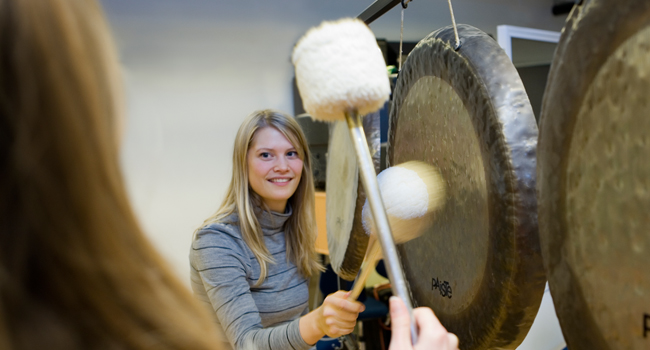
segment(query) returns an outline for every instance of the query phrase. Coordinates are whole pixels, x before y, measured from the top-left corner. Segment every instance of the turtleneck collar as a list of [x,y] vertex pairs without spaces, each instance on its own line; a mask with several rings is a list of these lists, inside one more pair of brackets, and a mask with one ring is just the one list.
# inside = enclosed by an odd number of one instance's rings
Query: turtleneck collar
[[259,210],[258,217],[259,222],[263,232],[266,235],[273,234],[283,230],[284,225],[289,218],[292,214],[292,210],[291,206],[287,202],[287,206],[284,213],[278,213],[273,211],[269,212],[265,210]]

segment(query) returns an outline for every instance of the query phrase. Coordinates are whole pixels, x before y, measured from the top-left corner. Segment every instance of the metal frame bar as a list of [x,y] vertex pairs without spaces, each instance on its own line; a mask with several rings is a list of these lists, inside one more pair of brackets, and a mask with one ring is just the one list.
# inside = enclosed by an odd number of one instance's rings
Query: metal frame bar
[[401,3],[401,0],[376,0],[361,13],[357,18],[363,21],[368,25],[381,16],[390,10],[397,5]]

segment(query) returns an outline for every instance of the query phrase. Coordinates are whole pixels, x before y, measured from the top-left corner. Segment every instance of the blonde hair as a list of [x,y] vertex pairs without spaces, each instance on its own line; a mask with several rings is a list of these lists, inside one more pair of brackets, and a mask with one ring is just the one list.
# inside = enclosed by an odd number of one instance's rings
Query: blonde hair
[[0,349],[211,349],[217,344],[213,320],[198,304],[189,291],[173,274],[142,233],[128,201],[118,161],[120,118],[119,94],[120,77],[115,50],[100,6],[93,0],[52,0],[22,1],[0,0]]
[[256,285],[260,285],[267,276],[267,264],[275,262],[264,243],[263,234],[255,211],[269,210],[258,195],[250,188],[248,176],[248,165],[247,156],[256,132],[262,128],[271,127],[282,133],[292,143],[303,162],[303,167],[300,182],[295,192],[288,202],[293,212],[284,227],[287,259],[295,264],[302,275],[308,277],[323,268],[316,259],[315,244],[316,234],[314,209],[315,203],[314,187],[309,150],[305,135],[294,118],[274,110],[261,110],[253,113],[244,120],[237,133],[234,146],[232,178],[225,198],[217,212],[205,221],[202,227],[225,219],[235,213],[239,218],[238,224],[244,240],[255,256],[260,265],[261,273]]

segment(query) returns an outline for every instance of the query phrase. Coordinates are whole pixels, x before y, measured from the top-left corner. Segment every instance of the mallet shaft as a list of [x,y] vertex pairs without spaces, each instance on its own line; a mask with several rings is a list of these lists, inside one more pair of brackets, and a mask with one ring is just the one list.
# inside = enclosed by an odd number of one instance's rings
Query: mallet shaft
[[380,192],[376,174],[370,153],[360,117],[355,109],[345,112],[345,117],[347,122],[359,165],[359,173],[374,220],[377,231],[377,237],[381,246],[392,288],[393,294],[401,298],[406,305],[410,315],[411,321],[411,330],[412,342],[415,344],[417,340],[417,331],[415,321],[413,316],[411,300],[403,273],[403,270],[399,259],[397,253],[388,219]]

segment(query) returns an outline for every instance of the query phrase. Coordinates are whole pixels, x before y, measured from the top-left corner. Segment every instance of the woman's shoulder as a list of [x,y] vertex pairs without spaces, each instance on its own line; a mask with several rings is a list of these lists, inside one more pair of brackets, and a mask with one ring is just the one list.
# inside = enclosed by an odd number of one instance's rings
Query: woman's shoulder
[[207,224],[197,231],[193,241],[193,247],[196,249],[205,246],[218,244],[222,244],[231,247],[234,245],[239,246],[243,243],[243,239],[239,227],[235,221],[226,218],[215,222]]
[[190,262],[193,268],[200,270],[207,269],[212,269],[221,266],[228,266],[232,267],[233,263],[239,261],[246,270],[250,263],[250,254],[246,245],[242,238],[237,225],[227,221],[219,221],[207,224],[197,231],[192,241],[190,249]]

